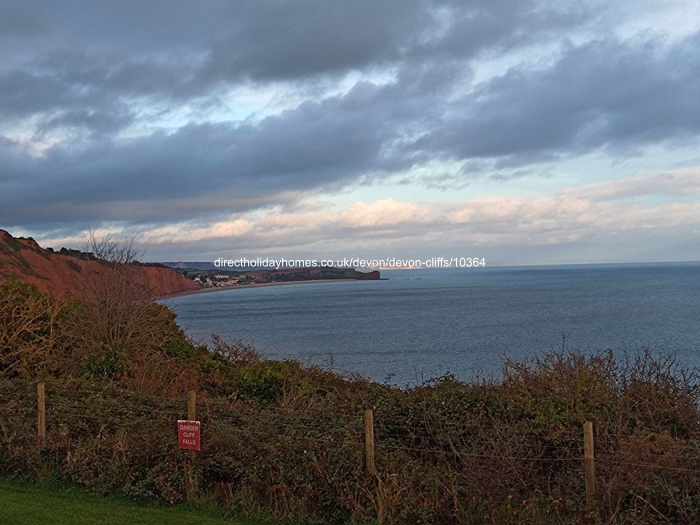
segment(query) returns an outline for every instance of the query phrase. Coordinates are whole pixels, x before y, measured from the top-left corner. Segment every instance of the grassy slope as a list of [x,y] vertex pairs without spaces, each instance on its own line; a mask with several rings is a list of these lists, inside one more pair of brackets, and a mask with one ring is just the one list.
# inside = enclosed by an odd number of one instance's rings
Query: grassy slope
[[255,525],[251,522],[233,521],[208,513],[192,510],[181,507],[169,508],[140,504],[121,499],[100,497],[73,489],[51,489],[46,487],[0,480],[0,523],[4,525],[126,525],[183,525],[187,524],[210,525]]

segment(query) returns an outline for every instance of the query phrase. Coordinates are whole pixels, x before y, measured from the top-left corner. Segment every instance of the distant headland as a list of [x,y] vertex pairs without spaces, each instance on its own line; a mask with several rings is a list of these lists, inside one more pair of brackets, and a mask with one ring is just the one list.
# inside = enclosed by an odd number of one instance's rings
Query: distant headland
[[178,295],[226,289],[270,286],[288,284],[295,284],[314,281],[319,282],[358,280],[378,280],[382,277],[379,271],[362,272],[351,268],[338,268],[334,267],[269,269],[252,267],[243,269],[228,269],[218,268],[211,262],[165,262],[161,264],[179,272],[199,285],[199,290],[187,290],[171,294]]
[[[129,282],[146,291],[154,297],[170,297],[176,295],[223,289],[277,285],[313,281],[364,280],[379,280],[379,271],[361,272],[351,268],[294,268],[275,270],[251,268],[233,270],[216,268],[212,263],[194,262],[145,263],[135,261],[118,265],[125,271]],[[0,283],[14,279],[33,285],[39,290],[57,297],[79,297],[87,290],[94,288],[94,283],[99,280],[110,279],[110,275],[115,274],[116,267],[90,252],[64,248],[57,250],[42,247],[31,237],[14,237],[7,231],[0,229]]]

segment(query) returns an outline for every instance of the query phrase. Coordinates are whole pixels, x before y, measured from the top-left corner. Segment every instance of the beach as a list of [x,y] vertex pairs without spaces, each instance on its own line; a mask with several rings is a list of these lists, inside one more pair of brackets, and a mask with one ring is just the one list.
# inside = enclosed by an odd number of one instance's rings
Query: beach
[[289,285],[315,283],[351,282],[363,282],[363,279],[309,279],[307,280],[285,281],[281,281],[265,283],[258,283],[243,285],[215,287],[203,288],[196,290],[189,290],[160,296],[156,299],[160,300],[171,299],[177,297],[223,291],[251,288],[259,288]]

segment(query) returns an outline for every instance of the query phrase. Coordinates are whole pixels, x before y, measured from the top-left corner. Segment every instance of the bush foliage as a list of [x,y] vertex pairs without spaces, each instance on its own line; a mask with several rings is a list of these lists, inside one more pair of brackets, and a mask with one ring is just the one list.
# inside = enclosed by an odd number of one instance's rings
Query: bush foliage
[[[645,354],[621,361],[610,355],[548,354],[533,362],[505,362],[502,380],[463,383],[448,375],[407,391],[290,362],[264,361],[249,346],[214,339],[209,347],[194,344],[185,337],[168,308],[124,294],[131,308],[117,300],[59,304],[18,282],[0,286],[0,472],[11,475],[55,478],[100,490],[176,503],[193,494],[238,512],[270,515],[279,520],[313,523],[462,524],[579,523],[589,520],[620,524],[691,523],[700,517],[700,417],[696,376],[675,366],[673,360]],[[199,391],[198,414],[203,430],[203,451],[195,457],[177,450],[175,421],[186,416],[185,392],[191,388]],[[586,421],[594,421],[598,488],[598,518],[584,509],[581,426]],[[46,381],[48,397],[48,446],[40,451],[35,447],[35,396],[33,382]],[[364,469],[363,410],[375,409],[378,477],[369,476]]]

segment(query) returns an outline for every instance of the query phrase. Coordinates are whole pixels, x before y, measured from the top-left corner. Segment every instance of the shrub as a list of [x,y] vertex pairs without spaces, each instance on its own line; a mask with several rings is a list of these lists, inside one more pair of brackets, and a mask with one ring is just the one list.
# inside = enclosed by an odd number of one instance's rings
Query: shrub
[[283,365],[276,363],[257,363],[246,367],[241,370],[239,378],[239,390],[241,398],[251,400],[267,403],[278,401],[282,395],[284,382],[284,376]]
[[57,365],[56,360],[60,358],[59,351],[64,338],[61,329],[65,321],[67,310],[64,306],[39,293],[35,288],[15,280],[10,280],[0,285],[0,374],[22,377],[26,379],[32,379],[45,374],[50,374]]
[[[0,288],[0,414],[0,472],[4,474],[57,478],[105,492],[118,492],[170,502],[182,501],[192,480],[197,480],[202,495],[238,512],[271,514],[276,520],[327,523],[368,523],[381,518],[384,524],[580,523],[587,519],[583,501],[581,424],[594,421],[600,519],[613,524],[691,523],[700,517],[700,433],[699,385],[695,374],[678,368],[672,359],[644,353],[622,361],[607,353],[588,356],[570,353],[548,354],[529,362],[506,362],[502,380],[464,383],[448,375],[408,391],[293,363],[264,361],[248,345],[214,340],[210,349],[189,342],[168,309],[124,294],[125,304],[113,299],[103,320],[97,318],[102,303],[58,304],[25,285],[9,283]],[[192,387],[199,391],[198,417],[203,423],[203,449],[194,463],[176,448],[175,421],[186,416],[184,392]],[[32,382],[39,377],[48,383],[48,448],[40,453],[35,446],[35,397]],[[364,465],[363,410],[374,406],[378,477],[367,475]]]
[[120,356],[117,352],[113,351],[101,356],[89,356],[83,368],[84,374],[88,377],[94,379],[118,379],[125,371],[126,367]]

